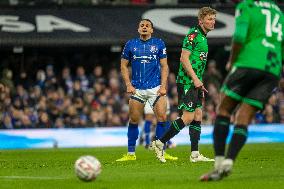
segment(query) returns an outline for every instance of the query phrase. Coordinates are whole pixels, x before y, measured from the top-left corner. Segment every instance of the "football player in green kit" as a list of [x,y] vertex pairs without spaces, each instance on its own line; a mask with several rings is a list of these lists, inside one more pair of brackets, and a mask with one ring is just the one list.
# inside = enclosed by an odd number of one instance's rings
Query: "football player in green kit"
[[[213,136],[214,140],[215,162],[213,171],[203,175],[200,179],[202,181],[217,181],[229,175],[232,169],[235,159],[247,140],[247,128],[253,118],[258,110],[263,108],[273,90],[277,87],[279,82],[282,64],[283,16],[279,7],[271,0],[245,0],[238,5],[236,9],[236,25],[233,37],[232,48],[229,62],[231,65],[231,69],[221,89],[221,101],[217,113],[217,117],[214,126]],[[236,111],[233,134],[226,155],[225,152],[226,141],[228,134],[231,114]]]
[[180,61],[180,67],[176,82],[177,82],[179,104],[178,108],[180,111],[180,117],[171,123],[170,127],[164,135],[157,140],[153,141],[151,145],[151,149],[155,150],[156,156],[161,162],[165,162],[163,147],[165,143],[179,133],[186,125],[190,125],[191,148],[192,152],[190,158],[191,162],[204,161],[215,161],[201,155],[198,150],[198,142],[200,137],[201,129],[200,125],[202,117],[202,100],[204,96],[204,92],[207,92],[202,82],[202,77],[207,61],[208,47],[206,35],[210,31],[214,29],[217,11],[209,7],[204,7],[199,10],[198,17],[198,26],[191,28],[184,40],[183,43]]

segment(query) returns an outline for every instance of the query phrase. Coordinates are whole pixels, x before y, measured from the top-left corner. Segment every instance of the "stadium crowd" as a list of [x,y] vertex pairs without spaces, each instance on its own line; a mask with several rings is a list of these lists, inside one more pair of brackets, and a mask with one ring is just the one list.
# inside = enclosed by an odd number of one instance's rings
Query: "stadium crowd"
[[[1,0],[0,5],[15,6],[19,5],[20,6],[49,6],[47,5],[56,6],[63,6],[67,5],[75,6],[79,5],[80,6],[98,6],[102,5],[105,6],[128,5],[126,6],[133,5],[143,5],[141,6],[148,5],[163,5],[167,6],[168,5],[170,6],[194,4],[199,4],[215,6],[223,5],[227,5],[231,6],[236,4],[240,2],[242,0]],[[277,0],[278,3],[283,3],[284,1],[284,0]]]
[[[87,66],[80,64],[72,65],[71,63],[60,66],[52,61],[35,68],[27,66],[19,74],[17,69],[8,66],[7,62],[2,61],[0,84],[1,83],[5,84],[5,90],[0,95],[0,128],[5,129],[34,128],[63,128],[86,127],[93,127],[126,126],[128,119],[128,96],[125,91],[125,86],[122,80],[118,66],[112,66],[112,68],[107,68],[102,64],[94,64]],[[206,99],[204,107],[203,124],[212,124],[216,115],[216,106],[219,100],[219,90],[224,77],[216,67],[216,62],[212,59],[208,63],[204,78],[204,82],[209,92],[206,96]],[[254,123],[284,123],[284,68],[279,89],[275,90],[264,110],[258,113],[254,119]],[[168,96],[170,100],[170,119],[174,120],[178,114],[177,111],[177,96],[175,80],[176,78],[175,74],[171,72],[168,79]],[[34,61],[35,57],[30,57],[30,62]]]

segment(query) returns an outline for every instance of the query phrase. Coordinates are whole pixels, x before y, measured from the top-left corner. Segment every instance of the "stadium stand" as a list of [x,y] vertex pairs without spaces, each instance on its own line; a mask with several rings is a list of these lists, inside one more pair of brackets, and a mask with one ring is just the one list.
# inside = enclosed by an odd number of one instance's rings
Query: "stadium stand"
[[[119,69],[120,52],[122,41],[116,41],[115,46],[111,46],[109,41],[104,38],[98,39],[93,37],[79,38],[72,43],[74,34],[70,35],[65,41],[56,43],[57,37],[52,44],[50,39],[57,36],[55,35],[39,42],[34,42],[44,35],[36,33],[37,37],[27,34],[27,38],[22,32],[14,38],[9,37],[10,33],[0,31],[2,33],[0,53],[0,82],[5,85],[5,91],[0,93],[0,115],[1,129],[40,128],[97,127],[126,126],[128,119],[128,97],[125,93],[125,87],[122,81]],[[206,86],[209,90],[204,108],[203,124],[212,124],[216,115],[215,110],[219,100],[219,89],[226,73],[225,66],[228,55],[227,45],[230,39],[226,37],[226,40],[220,39],[209,41],[210,50],[209,59],[204,79]],[[55,6],[59,5],[90,6],[104,4],[114,8],[112,5],[151,4],[162,5],[182,5],[190,2],[181,0],[153,1],[138,1],[116,0],[111,1],[89,0],[8,0],[0,2],[0,8],[7,6],[6,11],[13,10],[10,6],[16,6],[21,5],[39,7],[48,5]],[[258,113],[254,119],[254,123],[284,123],[284,67],[279,89],[275,90],[264,110]],[[168,40],[177,44],[170,44],[168,48],[170,72],[168,94],[170,99],[171,111],[171,119],[175,119],[177,112],[177,99],[175,79],[179,51],[177,45],[183,36],[179,36]],[[214,0],[215,4],[232,6],[238,0]],[[22,40],[28,38],[32,40],[21,46]],[[209,1],[189,1],[193,3],[209,3]],[[93,39],[94,43],[83,46],[87,43]],[[167,37],[172,35],[161,33]],[[83,41],[80,45],[77,41]],[[121,37],[127,35],[122,33]]]

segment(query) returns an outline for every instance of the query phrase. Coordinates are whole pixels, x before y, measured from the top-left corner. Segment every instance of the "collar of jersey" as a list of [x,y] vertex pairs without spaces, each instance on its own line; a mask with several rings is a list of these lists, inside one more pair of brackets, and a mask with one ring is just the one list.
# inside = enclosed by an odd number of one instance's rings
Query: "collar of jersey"
[[143,40],[139,37],[139,40],[142,42],[147,42],[153,38],[151,37],[145,41]]
[[197,27],[201,34],[202,33],[206,38],[207,35],[200,26],[201,25],[197,25]]

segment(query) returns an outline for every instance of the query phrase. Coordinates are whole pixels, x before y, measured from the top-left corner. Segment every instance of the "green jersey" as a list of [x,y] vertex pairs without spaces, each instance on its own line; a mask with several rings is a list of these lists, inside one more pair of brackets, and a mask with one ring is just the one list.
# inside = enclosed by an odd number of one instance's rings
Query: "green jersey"
[[[196,27],[191,28],[185,38],[184,37],[182,49],[185,50],[190,51],[190,56],[188,57],[194,71],[198,78],[202,81],[202,75],[203,75],[206,64],[208,51],[208,45],[206,35],[203,31],[200,26],[196,26]],[[176,83],[180,83],[186,85],[190,86],[189,87],[193,86],[193,82],[191,78],[184,69],[181,62],[180,62],[178,75],[177,78]]]
[[280,77],[281,70],[282,64],[282,47],[283,31],[284,27],[282,25],[284,22],[283,14],[277,5],[271,0],[261,0],[257,1],[249,0],[245,0],[237,6],[236,11],[236,26],[233,38],[233,42],[244,44],[239,54],[234,63],[234,67],[252,68],[268,72]]

